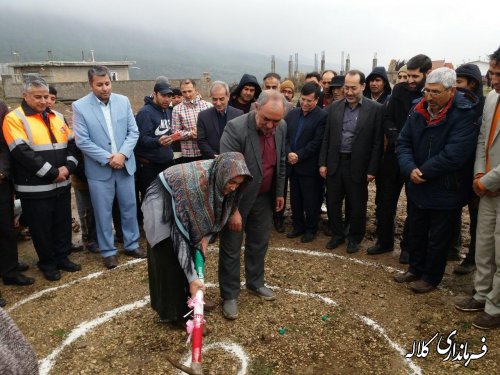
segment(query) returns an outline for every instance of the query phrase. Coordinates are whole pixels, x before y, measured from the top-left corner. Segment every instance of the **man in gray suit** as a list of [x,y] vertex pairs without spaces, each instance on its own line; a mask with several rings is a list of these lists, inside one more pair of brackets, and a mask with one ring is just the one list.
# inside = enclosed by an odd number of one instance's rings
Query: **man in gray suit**
[[347,206],[349,222],[347,253],[353,253],[358,252],[365,233],[368,192],[368,183],[374,180],[378,170],[383,148],[383,105],[362,96],[365,85],[365,77],[363,73],[357,70],[351,70],[346,74],[344,86],[345,100],[339,100],[331,104],[327,111],[328,115],[327,122],[319,159],[320,175],[326,179],[327,192],[328,215],[333,237],[326,245],[326,249],[334,249],[345,242],[345,233],[342,215],[342,208],[345,197],[349,203]]
[[498,232],[500,207],[500,139],[498,135],[500,128],[500,47],[490,57],[489,72],[493,89],[488,95],[485,102],[483,113],[482,124],[477,144],[473,187],[475,192],[480,198],[478,218],[476,248],[476,272],[474,284],[476,292],[473,297],[456,304],[457,309],[468,312],[482,312],[471,321],[473,326],[482,329],[500,328],[500,282],[499,271],[500,259],[499,236]]
[[85,173],[87,178],[96,220],[97,239],[105,267],[109,269],[116,267],[118,263],[112,229],[112,207],[115,196],[118,201],[120,211],[125,254],[137,258],[143,258],[147,255],[139,246],[139,231],[137,219],[136,200],[130,198],[135,196],[134,174],[136,169],[136,164],[133,151],[139,136],[138,129],[127,97],[112,93],[112,88],[109,70],[103,66],[97,66],[89,69],[88,76],[92,92],[73,103],[73,124],[77,145],[83,153],[85,162]]
[[253,176],[253,180],[246,189],[239,206],[220,235],[219,276],[220,290],[223,301],[223,314],[228,319],[236,319],[238,315],[237,300],[240,290],[240,255],[244,229],[245,235],[245,263],[246,285],[248,290],[265,300],[275,300],[275,294],[264,285],[264,261],[268,246],[270,232],[272,225],[272,210],[279,211],[285,206],[283,197],[285,174],[285,146],[286,124],[283,120],[286,106],[286,101],[282,94],[273,90],[265,90],[258,98],[255,110],[228,122],[223,133],[220,144],[221,153],[235,151],[243,154],[248,168]]

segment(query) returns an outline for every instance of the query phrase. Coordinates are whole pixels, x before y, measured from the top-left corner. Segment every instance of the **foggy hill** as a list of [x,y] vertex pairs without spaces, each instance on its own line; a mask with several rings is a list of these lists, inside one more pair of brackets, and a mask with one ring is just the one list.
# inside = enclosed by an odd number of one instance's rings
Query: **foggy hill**
[[[96,24],[86,21],[43,14],[25,14],[12,9],[4,14],[4,18],[0,25],[0,63],[14,62],[18,57],[21,62],[34,61],[44,61],[49,59],[48,51],[51,51],[51,60],[76,60],[89,59],[89,51],[94,49],[95,61],[123,60],[136,61],[136,66],[140,69],[130,69],[131,79],[153,79],[160,75],[165,75],[172,78],[200,77],[203,72],[210,72],[213,79],[222,79],[230,83],[239,81],[243,73],[250,73],[256,75],[259,82],[265,73],[269,72],[271,57],[249,51],[240,51],[237,46],[223,48],[203,39],[203,33],[199,32],[199,39],[190,39],[169,33],[161,33],[134,28],[134,24],[128,27],[120,26],[110,26],[102,23]],[[285,78],[288,71],[288,62],[276,58],[276,71]],[[311,70],[311,66],[300,67],[302,71]],[[16,57],[13,52],[20,53]]]

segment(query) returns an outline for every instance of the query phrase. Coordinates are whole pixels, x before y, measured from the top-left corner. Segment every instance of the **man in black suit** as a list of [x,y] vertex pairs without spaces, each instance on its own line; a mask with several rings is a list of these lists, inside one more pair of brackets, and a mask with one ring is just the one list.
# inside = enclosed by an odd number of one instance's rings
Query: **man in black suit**
[[347,236],[348,240],[347,253],[353,253],[358,252],[365,233],[368,192],[367,186],[369,182],[373,181],[378,170],[383,149],[383,106],[367,98],[363,98],[363,92],[365,85],[365,77],[363,73],[357,70],[351,70],[346,74],[344,87],[345,93],[345,100],[340,100],[331,104],[328,110],[328,118],[320,154],[319,163],[321,177],[326,178],[327,188],[327,194],[328,214],[333,236],[326,246],[329,249],[334,249],[345,241],[345,235],[342,217],[342,206],[345,197],[349,202],[349,230]]
[[197,143],[202,155],[203,159],[212,159],[220,153],[220,139],[227,122],[239,116],[243,115],[243,111],[232,107],[228,106],[229,96],[229,88],[226,82],[216,81],[212,85],[210,91],[213,107],[200,112],[197,121],[197,132],[198,136]]
[[320,86],[310,81],[304,85],[301,91],[300,108],[296,108],[289,112],[285,118],[287,125],[286,145],[287,161],[287,171],[290,181],[291,207],[292,211],[293,230],[287,234],[287,238],[294,238],[302,235],[301,241],[305,243],[313,241],[316,235],[323,197],[324,181],[318,172],[318,159],[326,122],[327,113],[317,106],[320,90]]

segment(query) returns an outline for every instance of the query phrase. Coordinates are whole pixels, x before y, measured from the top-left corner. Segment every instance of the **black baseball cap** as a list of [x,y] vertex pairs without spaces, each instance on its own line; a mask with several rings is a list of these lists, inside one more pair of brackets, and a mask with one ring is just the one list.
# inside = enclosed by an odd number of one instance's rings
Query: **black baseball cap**
[[154,91],[155,93],[159,93],[163,95],[168,94],[172,94],[173,92],[171,88],[167,83],[163,82],[157,82],[154,87]]

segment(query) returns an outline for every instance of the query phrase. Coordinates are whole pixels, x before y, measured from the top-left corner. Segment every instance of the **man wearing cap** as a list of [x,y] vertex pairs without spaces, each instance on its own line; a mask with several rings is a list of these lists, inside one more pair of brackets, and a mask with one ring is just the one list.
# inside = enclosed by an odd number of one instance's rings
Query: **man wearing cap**
[[248,113],[250,111],[252,103],[256,101],[260,94],[262,90],[255,76],[248,74],[244,74],[241,79],[238,85],[231,95],[229,102],[229,106],[242,110],[244,113]]
[[139,139],[134,151],[137,162],[137,166],[136,179],[141,197],[143,197],[152,180],[162,171],[172,165],[173,157],[173,152],[170,146],[172,142],[172,110],[170,106],[173,92],[168,83],[163,82],[159,82],[154,85],[154,91],[152,95],[144,98],[144,105],[139,111],[136,116],[136,121],[139,132]]
[[284,96],[287,101],[287,111],[288,111],[292,110],[295,106],[292,102],[295,92],[295,87],[294,83],[290,80],[286,80],[281,83],[280,87],[280,91]]
[[329,86],[332,80],[337,74],[335,71],[331,70],[325,70],[322,74],[321,78],[320,85],[322,88],[322,94],[319,99],[318,104],[319,108],[324,108],[329,104],[331,103],[333,99],[329,92]]
[[500,210],[500,151],[498,131],[500,126],[500,47],[490,55],[489,70],[493,90],[487,96],[484,106],[481,129],[477,145],[474,170],[474,176],[473,189],[480,198],[477,232],[476,269],[474,284],[475,293],[473,297],[456,304],[457,309],[467,312],[480,312],[472,321],[473,326],[482,329],[500,328],[500,257],[499,234],[498,230]]
[[200,112],[197,119],[198,146],[204,159],[212,159],[220,153],[220,139],[227,122],[244,114],[241,110],[228,106],[229,96],[229,88],[226,82],[220,81],[214,81],[211,87],[210,91],[213,107]]
[[333,102],[344,99],[345,97],[344,90],[343,85],[344,87],[345,76],[341,75],[339,75],[334,77],[333,78],[329,86],[329,90],[333,98]]
[[374,68],[372,72],[367,76],[367,84],[365,89],[363,93],[364,96],[377,102],[381,104],[385,104],[388,98],[392,91],[387,75],[386,69],[381,66]]
[[[468,96],[473,98],[478,103],[474,108],[477,117],[473,125],[479,129],[481,125],[483,109],[485,100],[483,92],[482,75],[477,65],[467,63],[462,65],[456,69],[456,73],[457,77],[456,82],[457,91],[464,92]],[[471,191],[468,206],[470,221],[469,231],[470,235],[470,242],[468,252],[465,258],[452,270],[456,274],[467,274],[475,270],[475,265],[476,233],[477,226],[479,202],[479,197]],[[452,248],[449,250],[453,253],[459,253],[462,245],[461,236],[461,210],[454,227]],[[468,185],[472,188],[472,182],[473,170],[470,171],[471,180]]]

